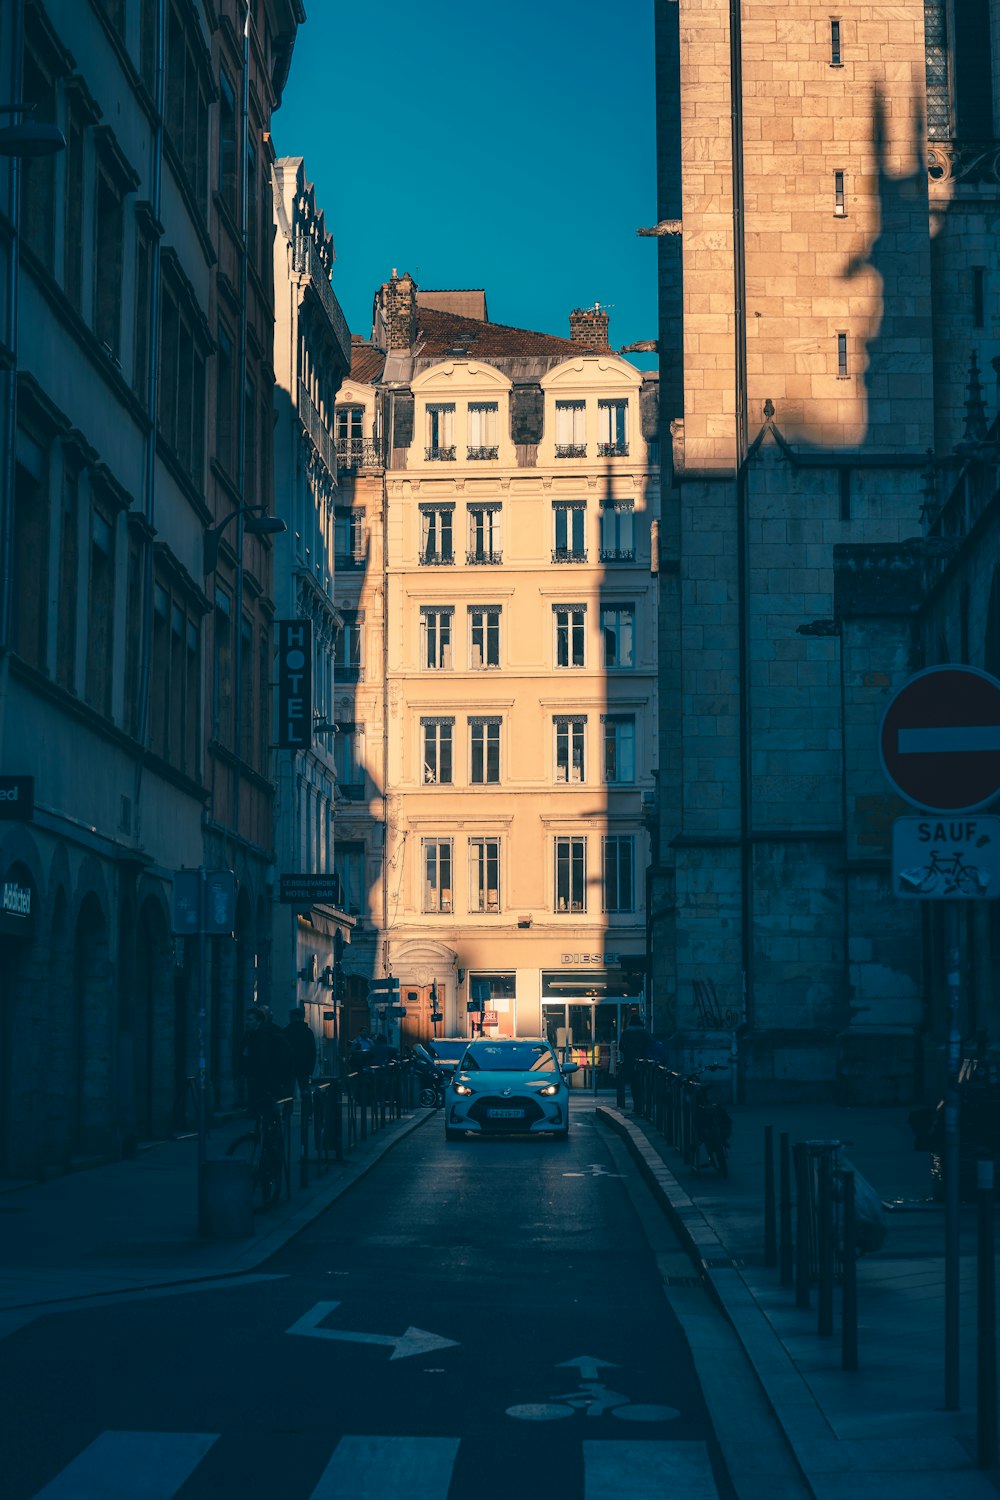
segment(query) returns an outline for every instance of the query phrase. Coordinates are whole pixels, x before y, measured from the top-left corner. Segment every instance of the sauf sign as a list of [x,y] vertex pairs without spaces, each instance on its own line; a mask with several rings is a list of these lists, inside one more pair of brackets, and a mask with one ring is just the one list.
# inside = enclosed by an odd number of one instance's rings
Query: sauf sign
[[312,622],[308,620],[283,620],[277,622],[278,642],[278,709],[277,742],[279,748],[306,749],[312,745]]

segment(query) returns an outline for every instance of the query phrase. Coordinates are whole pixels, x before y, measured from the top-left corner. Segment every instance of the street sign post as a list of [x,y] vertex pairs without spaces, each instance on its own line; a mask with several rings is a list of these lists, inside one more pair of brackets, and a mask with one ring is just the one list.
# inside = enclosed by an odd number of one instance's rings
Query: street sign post
[[997,874],[992,863],[1000,819],[955,817],[977,812],[1000,795],[1000,683],[988,673],[962,665],[944,665],[915,674],[895,693],[884,713],[879,734],[879,752],[884,772],[897,793],[921,811],[946,816],[898,819],[892,832],[896,894],[924,899],[946,899],[947,990],[949,1023],[944,1120],[945,1238],[945,1410],[959,1409],[959,1304],[960,1300],[959,1223],[960,1134],[958,1083],[961,1043],[959,1027],[961,957],[957,901],[988,898],[997,893]]
[[883,770],[899,795],[918,808],[945,813],[978,811],[1000,794],[1000,682],[985,672],[970,667],[950,665],[927,669],[910,678],[891,699],[883,717],[878,741]]

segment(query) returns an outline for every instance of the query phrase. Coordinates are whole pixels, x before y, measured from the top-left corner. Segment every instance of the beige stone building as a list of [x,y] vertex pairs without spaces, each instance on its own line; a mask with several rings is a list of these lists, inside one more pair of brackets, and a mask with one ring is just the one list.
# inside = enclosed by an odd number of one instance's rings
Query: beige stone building
[[545,1031],[557,1042],[583,1046],[615,1036],[622,1008],[645,1003],[647,819],[656,770],[657,590],[655,535],[659,509],[655,381],[607,347],[607,317],[598,308],[572,314],[569,340],[489,323],[483,293],[422,291],[395,272],[376,297],[373,343],[355,346],[354,370],[338,396],[338,445],[345,466],[343,531],[360,565],[339,575],[336,600],[345,624],[336,697],[343,742],[336,858],[362,922],[347,953],[358,999],[363,979],[390,973],[400,980],[404,1038],[461,1034],[530,1035]]
[[928,458],[947,469],[963,430],[970,350],[987,369],[997,341],[996,163],[999,8],[989,0],[904,0],[901,4],[662,0],[658,5],[660,341],[665,458],[661,625],[665,642],[656,892],[654,1008],[657,1027],[690,1046],[738,1050],[737,1089],[749,1096],[827,1092],[845,1098],[909,1098],[932,1014],[929,984],[902,955],[920,949],[911,921],[886,900],[892,807],[868,779],[855,800],[847,782],[862,755],[856,712],[867,722],[919,655],[888,664],[852,649],[850,672],[865,678],[866,704],[853,703],[862,682],[847,674],[833,595],[837,546],[892,547],[921,534]]

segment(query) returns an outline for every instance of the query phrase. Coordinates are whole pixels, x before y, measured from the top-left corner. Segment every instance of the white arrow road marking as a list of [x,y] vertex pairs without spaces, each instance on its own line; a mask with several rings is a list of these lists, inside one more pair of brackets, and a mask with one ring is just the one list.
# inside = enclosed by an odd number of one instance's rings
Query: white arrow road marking
[[591,1356],[581,1356],[560,1363],[556,1368],[572,1368],[578,1370],[581,1381],[596,1379],[600,1368],[619,1368],[615,1363]]
[[981,726],[969,726],[898,729],[898,754],[909,754],[992,752],[1000,751],[1000,726],[989,725]]
[[341,1341],[355,1342],[385,1346],[393,1349],[391,1361],[448,1347],[457,1346],[457,1342],[411,1326],[400,1336],[323,1328],[317,1326],[341,1304],[336,1301],[323,1301],[315,1304],[313,1308],[288,1329],[287,1333]]

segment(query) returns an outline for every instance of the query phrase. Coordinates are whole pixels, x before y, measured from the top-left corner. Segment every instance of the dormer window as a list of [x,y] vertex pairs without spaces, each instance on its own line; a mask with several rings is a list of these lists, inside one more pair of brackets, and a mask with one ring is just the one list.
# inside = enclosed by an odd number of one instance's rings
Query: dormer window
[[427,444],[425,452],[426,459],[430,461],[455,461],[456,451],[454,443],[454,429],[455,407],[454,403],[434,403],[427,406]]
[[582,400],[556,401],[555,457],[560,458],[586,458],[586,403]]
[[486,460],[495,459],[499,457],[498,434],[498,403],[478,402],[468,404],[468,460]]

